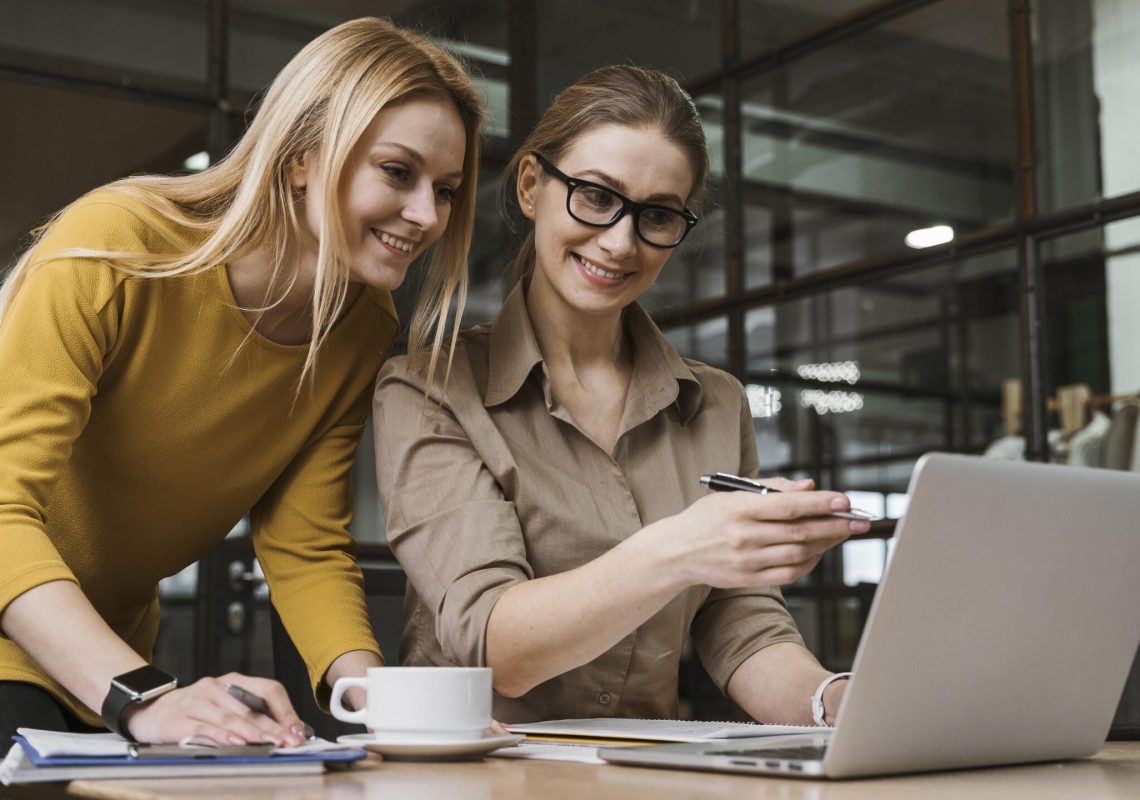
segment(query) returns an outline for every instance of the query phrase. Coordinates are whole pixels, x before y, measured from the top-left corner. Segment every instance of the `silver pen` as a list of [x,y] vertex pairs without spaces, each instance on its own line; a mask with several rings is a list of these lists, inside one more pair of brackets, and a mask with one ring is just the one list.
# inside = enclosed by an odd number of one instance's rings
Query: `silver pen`
[[[264,698],[235,684],[226,684],[226,692],[244,704],[248,708],[256,713],[261,714],[277,721]],[[302,734],[307,739],[315,738],[315,731],[309,723],[302,722]]]

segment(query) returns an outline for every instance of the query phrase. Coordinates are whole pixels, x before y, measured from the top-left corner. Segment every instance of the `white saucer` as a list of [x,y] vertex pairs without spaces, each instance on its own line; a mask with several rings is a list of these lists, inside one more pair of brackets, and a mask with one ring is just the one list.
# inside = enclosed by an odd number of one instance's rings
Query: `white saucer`
[[465,737],[452,738],[442,735],[437,739],[430,741],[409,742],[408,740],[376,733],[341,735],[336,741],[340,743],[353,745],[379,754],[390,760],[427,761],[476,759],[499,748],[516,744],[523,739],[523,735],[509,734],[485,735],[477,738]]

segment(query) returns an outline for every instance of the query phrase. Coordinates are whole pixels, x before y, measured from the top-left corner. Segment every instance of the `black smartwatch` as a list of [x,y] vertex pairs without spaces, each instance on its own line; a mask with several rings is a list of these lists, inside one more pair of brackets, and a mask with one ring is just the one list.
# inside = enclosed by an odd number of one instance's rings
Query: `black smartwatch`
[[148,665],[120,675],[112,679],[110,690],[102,705],[101,716],[104,723],[109,729],[130,741],[135,741],[122,721],[123,711],[130,705],[148,701],[177,688],[177,679],[155,667]]

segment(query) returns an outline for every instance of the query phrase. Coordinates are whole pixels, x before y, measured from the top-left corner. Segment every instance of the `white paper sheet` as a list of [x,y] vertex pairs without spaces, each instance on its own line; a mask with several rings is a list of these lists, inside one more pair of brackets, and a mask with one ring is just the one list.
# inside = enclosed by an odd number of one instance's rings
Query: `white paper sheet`
[[598,747],[559,743],[524,742],[512,747],[504,748],[494,751],[488,755],[496,757],[585,763],[592,764],[606,764],[597,755]]
[[750,723],[616,718],[591,718],[587,719],[567,719],[506,726],[509,732],[540,736],[574,736],[597,739],[681,742],[808,733],[827,733],[832,729],[812,726],[757,724]]

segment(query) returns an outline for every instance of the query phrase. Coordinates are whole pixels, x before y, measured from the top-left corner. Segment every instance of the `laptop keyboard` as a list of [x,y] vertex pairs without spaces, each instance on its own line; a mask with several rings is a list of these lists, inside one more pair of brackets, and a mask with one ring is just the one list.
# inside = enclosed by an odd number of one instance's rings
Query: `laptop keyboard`
[[750,757],[766,759],[797,760],[821,760],[826,752],[826,746],[810,746],[761,748],[741,750],[713,751],[706,754],[711,755],[718,755],[736,757]]

